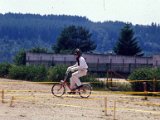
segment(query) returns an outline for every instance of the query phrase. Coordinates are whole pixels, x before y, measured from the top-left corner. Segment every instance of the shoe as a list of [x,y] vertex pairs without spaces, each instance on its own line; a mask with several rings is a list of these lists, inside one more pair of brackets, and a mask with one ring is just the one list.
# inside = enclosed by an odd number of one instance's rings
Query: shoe
[[62,80],[60,82],[62,83],[66,81]]
[[84,86],[82,85],[81,85],[73,89],[71,90],[74,91],[81,88],[82,87]]
[[72,91],[70,92],[66,92],[69,94],[76,94],[76,92]]
[[84,86],[82,85],[79,86],[75,89],[79,89]]

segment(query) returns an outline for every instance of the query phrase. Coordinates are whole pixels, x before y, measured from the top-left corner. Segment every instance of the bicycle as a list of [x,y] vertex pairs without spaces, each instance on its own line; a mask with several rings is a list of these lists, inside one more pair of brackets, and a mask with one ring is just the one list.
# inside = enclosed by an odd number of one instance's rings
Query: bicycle
[[[69,89],[70,91],[71,89],[69,85],[66,81],[65,79],[65,81],[61,80],[60,83],[54,84],[52,87],[51,91],[54,96],[59,97],[60,97],[66,93],[66,89],[67,89],[66,87],[70,88]],[[88,84],[82,84],[82,86],[80,87],[78,87],[74,90],[76,91],[74,92],[79,94],[81,98],[88,98],[91,94],[92,89],[90,85]]]

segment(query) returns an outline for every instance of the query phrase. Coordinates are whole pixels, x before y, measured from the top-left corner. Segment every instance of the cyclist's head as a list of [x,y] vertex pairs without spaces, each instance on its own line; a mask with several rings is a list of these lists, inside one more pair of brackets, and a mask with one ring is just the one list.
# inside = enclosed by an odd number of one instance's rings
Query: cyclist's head
[[81,50],[78,48],[76,48],[74,52],[74,55],[81,56],[82,54]]

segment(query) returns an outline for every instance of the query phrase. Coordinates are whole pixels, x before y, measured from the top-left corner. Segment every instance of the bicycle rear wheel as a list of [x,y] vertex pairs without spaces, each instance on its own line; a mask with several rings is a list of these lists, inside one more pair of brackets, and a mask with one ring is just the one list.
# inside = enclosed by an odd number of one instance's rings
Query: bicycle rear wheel
[[51,91],[53,95],[57,97],[61,97],[65,92],[65,87],[61,84],[54,84],[52,87]]
[[90,85],[88,84],[83,84],[83,85],[79,90],[79,95],[83,98],[87,98],[91,95],[91,91],[92,89]]

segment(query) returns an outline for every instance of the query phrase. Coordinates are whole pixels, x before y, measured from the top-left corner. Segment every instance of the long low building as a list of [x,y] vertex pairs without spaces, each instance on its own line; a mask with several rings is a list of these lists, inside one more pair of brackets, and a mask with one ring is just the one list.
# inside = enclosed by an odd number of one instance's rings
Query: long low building
[[[128,56],[123,56],[111,55],[93,54],[83,54],[83,55],[87,62],[89,67],[89,71],[94,72],[105,72],[109,70],[120,72],[129,73],[138,68],[147,67],[156,67],[160,66],[160,55],[155,55],[151,57],[138,57],[132,56],[134,57]],[[59,64],[73,65],[75,63],[75,59],[73,55],[54,54],[38,53],[33,53],[27,52],[26,55],[26,64],[29,65],[38,65],[53,66]]]

